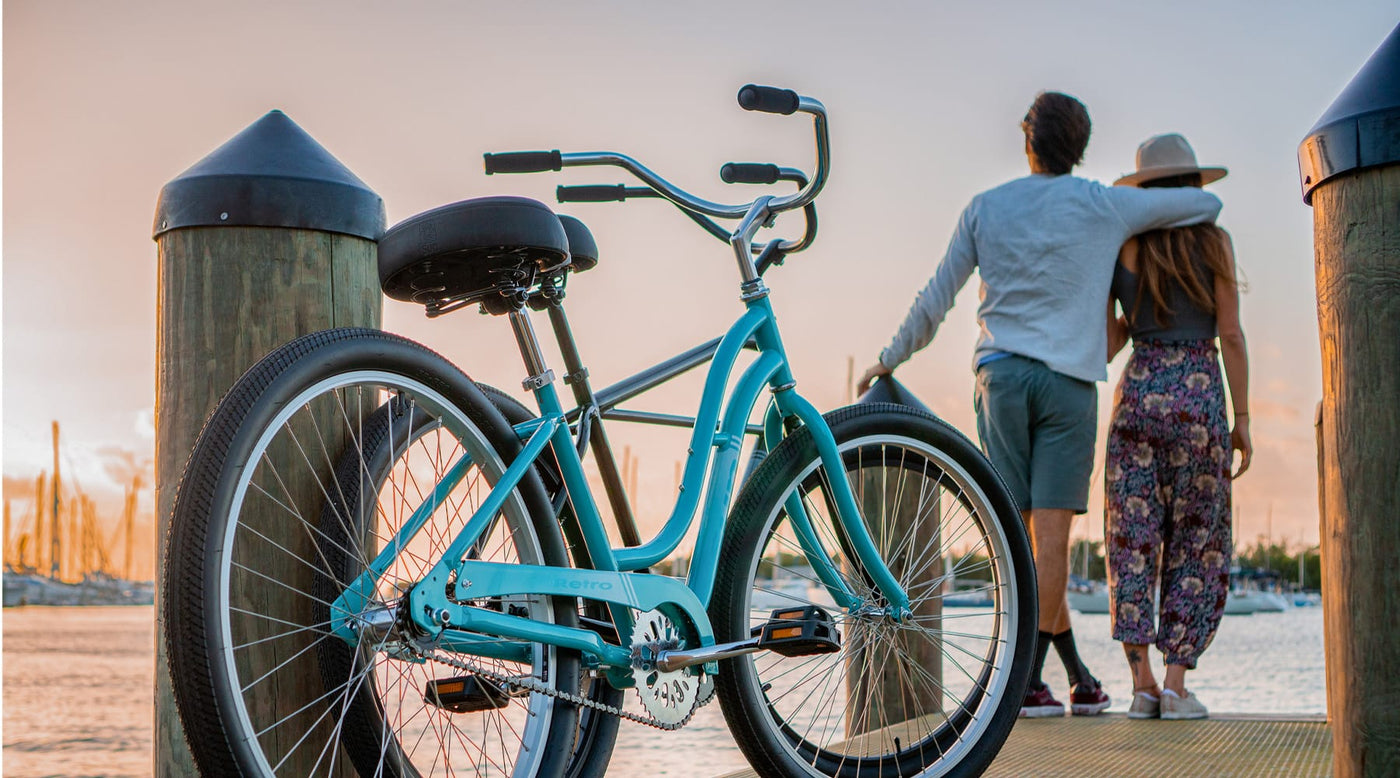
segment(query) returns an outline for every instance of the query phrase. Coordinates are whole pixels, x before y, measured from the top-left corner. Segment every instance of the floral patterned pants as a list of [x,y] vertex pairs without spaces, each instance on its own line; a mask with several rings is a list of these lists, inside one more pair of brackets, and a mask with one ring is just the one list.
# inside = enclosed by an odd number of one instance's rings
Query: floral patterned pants
[[[1106,502],[1106,539],[1114,640],[1141,645],[1156,643],[1166,662],[1192,668],[1215,634],[1228,597],[1231,544],[1231,452],[1224,406],[1224,394],[1214,340],[1174,342],[1138,341],[1119,385],[1109,430],[1105,470]],[[1154,621],[1154,589],[1158,591],[1160,618]]]

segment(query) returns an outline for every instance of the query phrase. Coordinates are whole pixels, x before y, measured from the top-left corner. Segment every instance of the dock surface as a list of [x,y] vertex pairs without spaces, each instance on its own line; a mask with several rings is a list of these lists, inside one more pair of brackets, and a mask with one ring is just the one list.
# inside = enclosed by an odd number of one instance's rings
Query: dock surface
[[[1217,778],[1321,778],[1331,775],[1332,747],[1330,728],[1322,717],[1219,716],[1197,721],[1130,720],[1123,714],[1108,714],[1090,718],[1030,719],[1020,720],[983,778],[1158,778],[1162,776],[1196,775]],[[755,773],[747,771],[730,774],[724,778],[748,778]]]

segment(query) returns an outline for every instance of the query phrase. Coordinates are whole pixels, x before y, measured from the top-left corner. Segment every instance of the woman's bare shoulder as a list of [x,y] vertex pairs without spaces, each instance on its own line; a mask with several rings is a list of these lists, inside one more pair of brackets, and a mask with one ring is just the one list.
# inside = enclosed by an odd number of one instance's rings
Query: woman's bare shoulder
[[1139,240],[1137,236],[1133,236],[1128,239],[1120,248],[1118,256],[1118,262],[1131,272],[1136,273],[1138,269]]

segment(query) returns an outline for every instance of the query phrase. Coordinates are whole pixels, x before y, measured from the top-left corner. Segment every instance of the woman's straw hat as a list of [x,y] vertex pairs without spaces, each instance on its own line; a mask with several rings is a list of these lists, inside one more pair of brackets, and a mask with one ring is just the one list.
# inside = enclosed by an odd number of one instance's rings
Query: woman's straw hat
[[1137,171],[1117,179],[1115,185],[1139,186],[1143,183],[1162,178],[1193,173],[1201,174],[1203,185],[1219,180],[1228,173],[1224,167],[1199,167],[1194,151],[1184,137],[1175,133],[1156,135],[1143,142],[1137,149],[1136,160]]

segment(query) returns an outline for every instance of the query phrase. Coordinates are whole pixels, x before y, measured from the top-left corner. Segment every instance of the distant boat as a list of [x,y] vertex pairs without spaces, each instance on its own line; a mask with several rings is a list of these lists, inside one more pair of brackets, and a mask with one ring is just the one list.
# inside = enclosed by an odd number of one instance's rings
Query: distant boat
[[1105,614],[1109,612],[1109,595],[1106,587],[1102,585],[1090,590],[1077,589],[1067,591],[1067,596],[1071,609],[1083,614]]
[[1290,602],[1281,595],[1276,593],[1250,589],[1238,589],[1230,592],[1228,597],[1225,611],[1227,615],[1256,613],[1283,612],[1292,607]]

